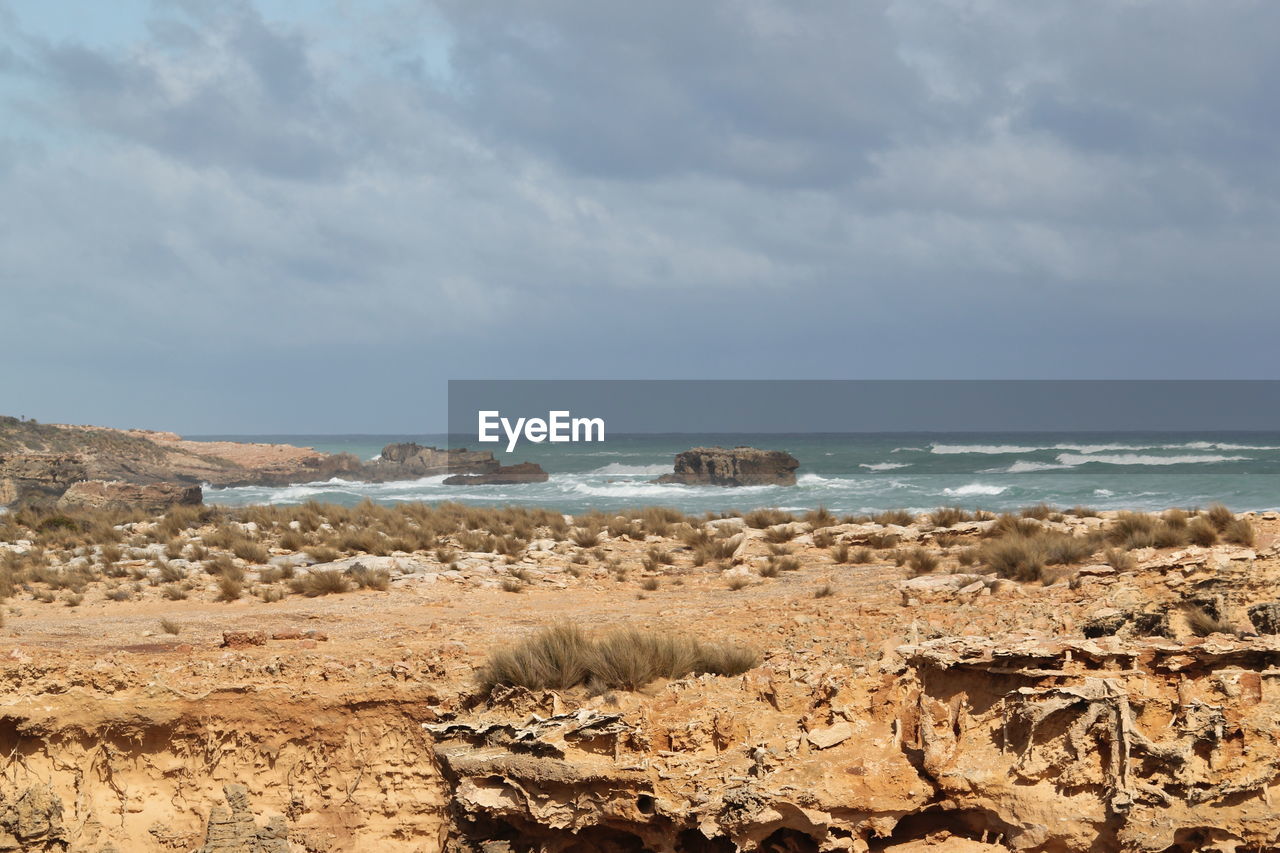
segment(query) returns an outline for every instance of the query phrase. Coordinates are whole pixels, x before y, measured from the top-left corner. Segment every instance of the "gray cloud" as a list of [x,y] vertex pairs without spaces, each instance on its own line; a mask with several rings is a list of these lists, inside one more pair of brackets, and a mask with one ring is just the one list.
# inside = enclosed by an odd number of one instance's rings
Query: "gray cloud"
[[[1270,281],[1277,262],[1276,120],[1265,99],[1277,62],[1265,39],[1279,13],[1263,2],[1132,4],[950,0],[946,2],[617,4],[441,2],[344,10],[341,5],[283,22],[247,3],[163,5],[126,48],[48,38],[0,8],[0,110],[16,121],[0,123],[0,274],[9,338],[33,365],[0,391],[28,414],[205,429],[412,429],[442,402],[429,391],[449,376],[1154,376],[1259,375],[1278,298]],[[175,388],[190,397],[178,424],[166,419]],[[354,407],[334,412],[333,385],[353,390]],[[119,382],[141,370],[153,382]]]

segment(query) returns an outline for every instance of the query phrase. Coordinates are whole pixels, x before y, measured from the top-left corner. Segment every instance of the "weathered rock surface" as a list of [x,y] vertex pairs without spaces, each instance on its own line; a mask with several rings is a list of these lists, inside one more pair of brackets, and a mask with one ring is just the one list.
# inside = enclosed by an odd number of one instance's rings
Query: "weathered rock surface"
[[57,501],[57,506],[63,510],[80,509],[129,511],[136,510],[148,513],[162,513],[175,506],[189,506],[202,504],[202,490],[200,486],[171,483],[134,484],[117,481],[86,480],[71,484]]
[[377,482],[402,479],[408,479],[445,474],[468,475],[481,475],[496,472],[501,467],[489,451],[470,451],[464,448],[440,449],[409,442],[386,445],[378,459],[363,465],[359,473],[359,479]]
[[550,476],[538,464],[525,462],[509,466],[500,466],[490,472],[478,474],[461,474],[448,477],[443,481],[444,485],[466,486],[489,485],[507,485],[546,482]]
[[0,457],[0,506],[20,505],[53,502],[74,482],[86,477],[84,465],[74,454],[62,453],[2,453]]
[[242,784],[228,784],[223,787],[228,807],[215,806],[210,813],[205,844],[194,853],[290,853],[287,824],[282,816],[272,817],[264,827],[259,827],[250,808],[248,791]]
[[785,451],[765,450],[748,447],[723,448],[719,447],[699,447],[676,454],[673,473],[663,475],[653,482],[689,485],[711,485],[728,487],[766,485],[795,485],[798,461]]

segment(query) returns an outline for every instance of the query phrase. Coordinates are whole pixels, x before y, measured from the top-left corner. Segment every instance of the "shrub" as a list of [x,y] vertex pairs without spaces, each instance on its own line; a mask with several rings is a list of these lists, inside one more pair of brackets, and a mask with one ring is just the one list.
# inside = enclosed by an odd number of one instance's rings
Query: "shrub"
[[910,512],[904,509],[895,509],[882,512],[872,517],[874,522],[884,526],[894,525],[899,526],[907,526],[913,523],[914,517]]
[[786,555],[788,556],[776,556],[770,557],[769,562],[777,566],[780,571],[798,571],[801,567],[800,561],[797,557]]
[[779,525],[770,527],[765,531],[765,541],[772,543],[785,543],[791,541],[797,535],[795,530],[789,525]]
[[878,549],[892,548],[899,542],[899,538],[898,534],[880,532],[869,534],[866,538],[867,543],[870,547]]
[[660,582],[658,578],[654,577],[650,577],[643,580],[641,584],[642,589],[649,591],[656,591],[660,586]]
[[939,564],[938,558],[924,548],[914,548],[907,557],[906,562],[912,572],[916,576],[930,573],[936,570]]
[[570,537],[573,542],[580,547],[587,548],[591,548],[595,547],[599,544],[600,540],[599,530],[595,528],[575,528],[570,532]]
[[564,624],[542,630],[523,643],[493,652],[477,674],[478,686],[487,691],[499,685],[562,690],[584,685],[597,689],[636,689],[658,678],[679,678],[692,674],[738,675],[758,664],[759,658],[754,651],[737,646],[705,644],[686,636],[630,628],[616,629],[593,641],[574,625]]
[[1184,609],[1184,613],[1189,630],[1198,637],[1205,637],[1214,633],[1239,634],[1239,630],[1228,621],[1218,617],[1197,606],[1189,606]]
[[968,512],[960,508],[954,507],[939,507],[930,514],[930,520],[935,527],[944,528],[949,528],[957,523],[970,520],[973,517]]
[[1118,572],[1128,572],[1136,569],[1136,560],[1133,555],[1123,549],[1115,548],[1109,548],[1104,553],[1104,561]]
[[660,548],[656,546],[652,546],[647,550],[646,555],[649,561],[658,566],[667,565],[673,565],[675,561],[671,552]]
[[305,548],[304,552],[319,563],[325,563],[334,561],[338,559],[341,553],[335,549],[326,545],[312,545]]
[[1205,517],[1195,517],[1186,525],[1186,532],[1187,538],[1190,543],[1198,546],[1207,547],[1214,545],[1218,540],[1218,529]]
[[850,563],[861,565],[868,564],[874,561],[875,557],[873,550],[867,547],[862,547],[855,550],[850,556]]
[[294,579],[290,585],[293,591],[309,597],[315,597],[332,594],[340,594],[350,591],[350,585],[344,572],[334,569],[322,569],[309,572]]
[[1097,551],[1100,543],[1098,539],[1091,537],[1080,537],[1056,533],[1047,533],[1040,536],[1045,555],[1045,562],[1050,565],[1070,565],[1082,562]]
[[265,563],[270,555],[267,548],[261,544],[247,539],[243,539],[234,543],[230,550],[235,556],[248,562],[258,564]]
[[825,529],[821,529],[815,531],[812,535],[812,542],[815,547],[824,548],[829,548],[835,543],[835,535],[830,531]]
[[256,591],[259,598],[265,603],[274,603],[284,599],[286,594],[284,590],[276,586],[260,586]]
[[221,575],[218,581],[218,593],[217,600],[225,602],[230,602],[238,600],[241,596],[243,591],[243,586],[242,579],[227,575]]
[[738,591],[748,586],[750,582],[745,576],[739,575],[735,575],[729,579],[727,585],[728,589],[732,591]]
[[1147,513],[1124,512],[1117,517],[1107,531],[1107,538],[1112,543],[1131,550],[1136,548],[1153,547],[1157,544],[1159,531],[1164,525],[1161,519]]
[[389,588],[390,574],[387,569],[370,569],[356,562],[348,571],[351,578],[358,588],[362,589],[385,590]]
[[1014,535],[1003,537],[982,546],[979,553],[980,560],[997,574],[1003,577],[1023,581],[1040,580],[1046,563],[1044,553],[1035,537],[1031,536]]
[[510,593],[520,593],[524,591],[525,585],[518,578],[512,577],[508,577],[501,580],[500,588],[504,591]]
[[1008,536],[1015,536],[1030,537],[1038,533],[1043,528],[1036,520],[1005,513],[995,518],[995,523],[986,530],[983,535],[989,538],[994,538]]
[[1209,522],[1220,532],[1225,531],[1228,525],[1236,519],[1231,510],[1221,503],[1213,504],[1207,511],[1206,516]]
[[175,584],[171,584],[161,588],[161,595],[168,600],[183,600],[187,599],[189,594],[187,590]]
[[522,644],[492,652],[478,675],[479,684],[486,692],[499,685],[522,686],[531,689],[568,689],[584,683],[590,677],[591,644],[581,629],[571,624],[562,624],[543,629]]
[[805,522],[809,523],[811,530],[816,531],[822,528],[829,527],[835,525],[837,521],[836,517],[827,509],[820,505],[819,507],[806,513],[803,518]]
[[848,544],[841,543],[841,544],[834,545],[830,548],[832,560],[838,564],[846,564],[850,562],[851,554],[851,550]]
[[1231,543],[1246,546],[1253,546],[1255,542],[1255,530],[1248,519],[1234,519],[1226,525],[1222,532],[1224,540]]
[[167,618],[162,618],[160,621],[160,628],[164,633],[172,635],[178,635],[181,631],[181,627],[179,623]]
[[1054,516],[1060,514],[1055,508],[1045,503],[1041,502],[1039,504],[1021,509],[1020,514],[1023,518],[1033,519],[1042,521],[1050,519]]
[[814,598],[819,599],[834,596],[834,591],[832,587],[829,585],[824,585],[817,588],[814,593]]
[[764,565],[757,568],[757,572],[761,577],[770,578],[776,578],[780,573],[780,569],[776,562],[771,559]]
[[744,523],[749,527],[755,529],[763,529],[780,524],[791,522],[795,520],[792,514],[776,509],[757,509],[747,513],[743,517]]

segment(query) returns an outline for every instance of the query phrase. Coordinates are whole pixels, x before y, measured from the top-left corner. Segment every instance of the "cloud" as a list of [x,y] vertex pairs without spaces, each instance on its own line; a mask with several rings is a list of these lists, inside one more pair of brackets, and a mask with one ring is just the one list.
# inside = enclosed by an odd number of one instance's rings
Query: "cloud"
[[[1270,282],[1277,258],[1276,122],[1265,91],[1278,63],[1265,38],[1280,14],[1264,3],[1028,3],[994,0],[602,4],[568,0],[513,5],[481,0],[314,6],[304,14],[243,2],[163,4],[124,41],[52,36],[0,3],[0,289],[20,326],[14,344],[71,386],[100,381],[101,364],[149,364],[169,381],[206,370],[217,353],[237,352],[242,382],[215,382],[218,416],[250,429],[285,373],[320,394],[324,375],[369,375],[368,400],[393,401],[416,376],[480,375],[514,365],[525,375],[851,375],[966,369],[983,376],[1030,368],[1025,360],[999,363],[1001,348],[1031,347],[1098,375],[1178,375],[1191,354],[1225,376],[1238,369],[1280,302]],[[37,367],[17,394],[33,413],[58,398]],[[141,413],[160,404],[139,388],[118,405]],[[339,369],[325,346],[350,360]]]

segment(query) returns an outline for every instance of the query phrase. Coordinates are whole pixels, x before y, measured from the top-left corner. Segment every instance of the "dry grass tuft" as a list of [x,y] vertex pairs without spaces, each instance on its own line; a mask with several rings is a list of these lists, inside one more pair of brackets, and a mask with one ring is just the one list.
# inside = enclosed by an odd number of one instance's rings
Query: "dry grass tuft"
[[310,597],[315,597],[332,594],[341,594],[350,591],[350,584],[344,572],[334,569],[320,569],[295,577],[290,583],[290,587],[294,592]]
[[585,685],[595,690],[612,689],[634,690],[658,678],[680,678],[692,674],[737,675],[757,665],[760,659],[753,650],[732,646],[704,644],[692,638],[661,632],[624,628],[608,632],[596,640],[591,640],[574,624],[561,624],[540,631],[523,643],[493,652],[476,676],[481,690],[490,691],[497,686],[521,686],[531,689],[552,689],[563,690]]

